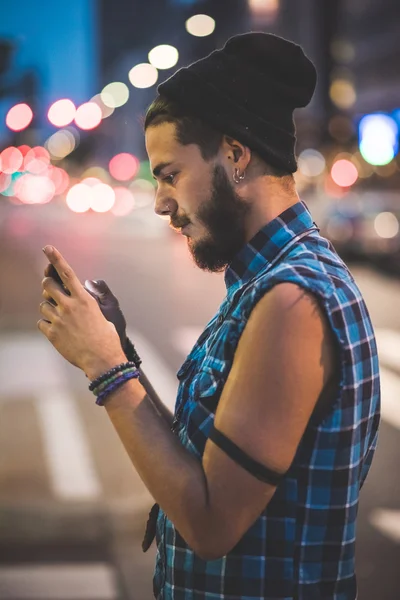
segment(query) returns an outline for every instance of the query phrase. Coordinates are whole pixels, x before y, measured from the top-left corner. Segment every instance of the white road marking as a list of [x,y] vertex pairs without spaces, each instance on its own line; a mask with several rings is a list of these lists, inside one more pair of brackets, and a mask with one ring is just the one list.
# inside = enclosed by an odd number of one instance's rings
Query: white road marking
[[370,523],[384,535],[396,543],[400,545],[400,510],[376,509],[371,512],[369,517]]
[[381,366],[380,368],[381,384],[381,392],[382,396],[381,403],[381,414],[383,419],[392,426],[400,430],[400,377],[386,368]]
[[97,498],[102,492],[101,484],[97,476],[87,438],[66,376],[65,361],[40,333],[34,334],[1,336],[0,341],[0,401],[12,401],[16,398],[32,397],[36,400],[35,405],[42,430],[46,460],[48,466],[50,483],[55,495],[62,500],[91,500]]
[[378,329],[375,330],[378,349],[378,352],[380,363],[387,367],[391,368],[400,372],[400,332],[388,329]]
[[52,388],[66,385],[64,369],[62,363],[63,359],[59,358],[56,351],[41,333],[26,334],[17,333],[0,336],[0,364],[1,398],[5,400],[37,393],[48,387]]
[[173,337],[172,342],[174,346],[183,356],[187,356],[193,347],[203,330],[203,328],[196,326],[186,326],[178,328]]
[[160,398],[170,410],[174,410],[177,395],[178,381],[176,377],[163,360],[155,348],[142,336],[137,332],[130,329],[126,332],[134,344],[143,362],[143,370]]
[[87,439],[74,399],[65,391],[50,388],[40,394],[37,398],[35,404],[46,450],[46,459],[53,491],[56,496],[65,500],[92,500],[101,496],[102,488],[95,469]]
[[117,600],[119,596],[114,569],[104,563],[78,564],[67,564],[37,565],[24,566],[0,567],[0,598],[7,598],[7,600]]

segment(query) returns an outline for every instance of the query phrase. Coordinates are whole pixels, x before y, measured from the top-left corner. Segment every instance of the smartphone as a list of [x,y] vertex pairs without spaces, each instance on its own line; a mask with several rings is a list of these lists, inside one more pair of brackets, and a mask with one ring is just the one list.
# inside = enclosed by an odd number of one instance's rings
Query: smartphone
[[52,277],[55,281],[61,285],[66,294],[70,296],[71,294],[62,281],[57,271],[54,266],[50,264],[47,269],[47,275],[48,277]]

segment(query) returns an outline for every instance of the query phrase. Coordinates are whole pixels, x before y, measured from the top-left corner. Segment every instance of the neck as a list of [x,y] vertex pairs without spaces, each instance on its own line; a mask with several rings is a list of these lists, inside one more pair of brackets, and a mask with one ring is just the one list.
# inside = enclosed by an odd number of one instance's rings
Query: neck
[[268,176],[263,176],[246,183],[243,187],[240,194],[244,200],[250,204],[251,209],[247,217],[246,230],[246,242],[250,241],[258,231],[281,214],[287,209],[300,201],[293,178],[289,177],[280,178]]

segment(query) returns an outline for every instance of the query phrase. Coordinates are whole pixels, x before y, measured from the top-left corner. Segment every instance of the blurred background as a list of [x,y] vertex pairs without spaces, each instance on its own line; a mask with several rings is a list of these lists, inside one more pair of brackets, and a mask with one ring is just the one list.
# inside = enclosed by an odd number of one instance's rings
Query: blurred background
[[117,0],[75,0],[65,3],[0,0],[0,575],[1,600],[150,600],[155,550],[142,554],[141,539],[152,500],[134,471],[104,411],[96,409],[84,375],[61,358],[36,328],[45,260],[40,248],[53,243],[64,255],[82,280],[104,278],[120,301],[146,373],[167,405],[173,408],[177,385],[175,373],[224,296],[224,276],[203,273],[191,262],[184,237],[176,234],[153,211],[154,187],[144,146],[143,118],[159,84],[173,72],[219,47],[232,35],[251,30],[269,31],[299,42],[318,67],[318,87],[311,105],[297,114],[299,169],[296,176],[299,191],[321,229],[350,267],[366,299],[376,331],[382,370],[382,421],[379,448],[361,496],[357,544],[359,600],[395,600],[400,598],[400,443],[400,173],[399,138],[400,116],[400,6],[397,0]]

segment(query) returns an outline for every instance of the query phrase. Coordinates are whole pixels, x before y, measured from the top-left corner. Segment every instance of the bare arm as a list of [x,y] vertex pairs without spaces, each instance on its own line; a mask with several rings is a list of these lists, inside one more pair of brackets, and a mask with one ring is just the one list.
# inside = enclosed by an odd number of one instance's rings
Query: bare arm
[[[253,311],[239,342],[232,368],[222,394],[215,417],[217,428],[256,461],[282,474],[290,467],[300,441],[321,391],[333,368],[333,354],[329,329],[315,298],[292,284],[280,284],[262,298]],[[144,387],[136,380],[131,380],[112,394],[104,406],[131,460],[148,489],[194,552],[205,559],[212,560],[227,554],[238,542],[271,500],[276,487],[258,480],[231,459],[210,440],[206,444],[202,462],[189,452],[171,432],[165,420],[146,396]],[[86,374],[92,379],[112,365],[101,361]]]
[[[279,473],[285,473],[291,464],[320,394],[333,369],[333,345],[327,320],[314,296],[291,283],[278,284],[262,298],[253,310],[238,343],[233,363],[215,414],[215,423],[219,431],[260,464]],[[260,480],[239,465],[209,439],[206,444],[203,457],[199,459],[182,445],[148,397],[142,384],[133,378],[117,389],[106,399],[105,408],[132,462],[148,489],[194,552],[203,558],[210,560],[224,556],[234,547],[268,504],[275,492],[275,486]],[[125,360],[117,331],[102,315],[97,303],[83,287],[70,266],[56,249],[46,246],[46,255],[55,267],[70,295],[50,276],[42,281],[43,290],[55,301],[55,305],[45,300],[40,305],[41,318],[37,326],[63,357],[72,364],[82,369],[91,380]]]

